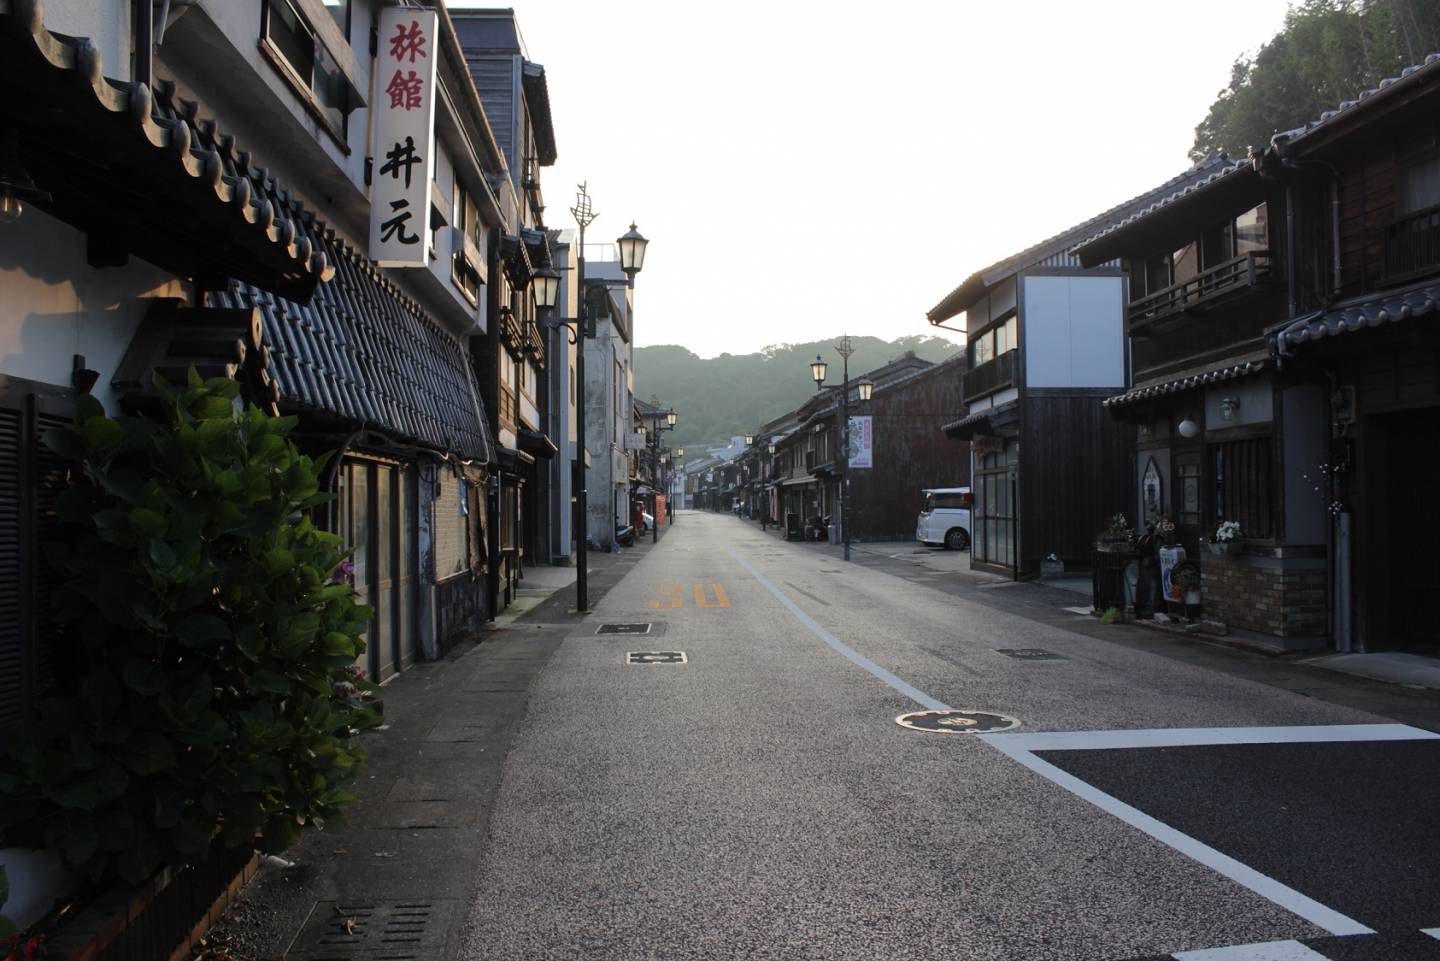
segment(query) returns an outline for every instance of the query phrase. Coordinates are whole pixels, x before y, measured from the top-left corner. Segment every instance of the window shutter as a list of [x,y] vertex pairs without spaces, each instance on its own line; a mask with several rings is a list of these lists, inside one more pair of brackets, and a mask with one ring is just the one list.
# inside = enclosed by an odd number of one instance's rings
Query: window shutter
[[23,549],[21,537],[24,496],[21,480],[23,411],[4,405],[4,398],[0,395],[0,739],[24,717],[27,709],[26,686],[26,645],[21,602],[23,591],[21,580]]
[[60,536],[54,510],[55,501],[67,481],[68,463],[39,444],[44,431],[73,422],[73,403],[51,386],[0,376],[0,744],[32,716],[37,702],[55,680],[60,658],[57,626],[49,604],[55,579],[42,560],[41,545]]

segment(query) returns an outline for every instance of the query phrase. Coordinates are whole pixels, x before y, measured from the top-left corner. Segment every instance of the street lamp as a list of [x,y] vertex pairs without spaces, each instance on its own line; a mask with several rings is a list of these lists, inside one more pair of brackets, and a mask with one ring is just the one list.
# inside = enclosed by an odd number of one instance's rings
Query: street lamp
[[817,392],[821,389],[827,373],[828,367],[827,363],[817,354],[816,360],[810,364],[812,375],[817,387]]
[[872,399],[874,383],[867,379],[863,379],[857,383],[858,399],[862,402],[868,402]]
[[[570,211],[578,224],[577,277],[580,302],[574,318],[550,318],[545,321],[549,327],[566,327],[570,343],[577,345],[575,370],[577,402],[576,409],[577,457],[580,481],[575,501],[579,517],[577,552],[576,604],[578,613],[588,613],[588,466],[586,462],[585,371],[585,347],[584,342],[589,300],[585,277],[584,241],[586,229],[599,216],[593,210],[586,183],[578,184],[575,206]],[[532,274],[531,285],[538,307],[549,310],[557,306],[561,277],[547,265]]]
[[639,233],[636,226],[632,221],[629,231],[617,240],[620,254],[621,269],[631,278],[643,268],[644,261],[648,240]]
[[[848,372],[848,360],[854,351],[850,338],[847,333],[834,348],[843,361],[840,401],[840,414],[843,426],[843,438],[840,465],[841,472],[839,521],[841,528],[845,561],[851,561],[851,542],[847,500],[849,483],[848,463],[850,458],[850,430],[848,408],[849,387]],[[812,376],[817,386],[817,391],[821,389],[828,366],[818,354],[816,360],[810,364]],[[874,385],[868,380],[862,380],[859,384],[861,400],[869,400]]]

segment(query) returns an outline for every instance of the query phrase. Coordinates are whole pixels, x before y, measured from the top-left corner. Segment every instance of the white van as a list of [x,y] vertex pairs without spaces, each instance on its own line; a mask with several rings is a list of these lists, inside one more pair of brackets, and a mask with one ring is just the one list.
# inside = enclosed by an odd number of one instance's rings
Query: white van
[[930,546],[941,546],[954,550],[966,550],[970,544],[972,495],[970,487],[924,489],[925,501],[917,520],[916,540]]

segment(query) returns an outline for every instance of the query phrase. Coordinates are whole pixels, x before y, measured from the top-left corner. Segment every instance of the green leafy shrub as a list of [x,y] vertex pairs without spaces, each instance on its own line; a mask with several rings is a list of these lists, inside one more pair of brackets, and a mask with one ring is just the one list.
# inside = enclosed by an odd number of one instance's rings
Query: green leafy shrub
[[0,845],[54,849],[95,880],[145,878],[159,866],[202,860],[217,836],[231,848],[255,844],[276,852],[296,842],[303,825],[324,826],[351,798],[343,789],[364,757],[349,735],[379,720],[356,700],[335,700],[331,687],[365,647],[360,636],[371,614],[338,571],[347,557],[337,536],[316,529],[304,512],[330,499],[319,491],[319,464],[300,454],[289,438],[294,418],[272,418],[238,401],[238,385],[222,378],[203,382],[192,372],[187,390],[161,385],[162,415],[108,418],[96,400],[82,396],[75,426],[46,434],[45,444],[73,462],[71,485],[56,503],[65,537],[46,549],[62,576],[55,607],[63,625],[64,675],[56,693],[42,701],[39,719],[0,759]]

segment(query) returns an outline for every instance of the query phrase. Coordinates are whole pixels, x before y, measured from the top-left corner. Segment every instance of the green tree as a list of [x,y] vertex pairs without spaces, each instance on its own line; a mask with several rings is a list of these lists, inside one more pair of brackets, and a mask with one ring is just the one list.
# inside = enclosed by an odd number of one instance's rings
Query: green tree
[[1289,9],[1284,27],[1252,57],[1240,57],[1232,67],[1230,83],[1219,95],[1197,128],[1190,159],[1197,161],[1219,152],[1242,158],[1253,147],[1264,147],[1275,133],[1295,128],[1404,69],[1440,47],[1440,0],[1305,0]]
[[318,464],[299,453],[288,437],[296,422],[240,406],[233,380],[200,381],[192,371],[188,390],[162,389],[162,415],[109,418],[93,398],[83,397],[74,427],[47,433],[44,443],[73,462],[71,485],[56,502],[65,535],[46,547],[63,580],[54,600],[63,625],[67,668],[57,690],[40,704],[41,717],[0,756],[0,846],[54,849],[94,879],[142,880],[160,866],[203,860],[217,837],[232,848],[256,844],[275,852],[295,842],[303,825],[324,826],[351,798],[343,789],[364,757],[349,735],[378,719],[357,701],[337,700],[335,682],[365,647],[360,636],[370,615],[341,573],[346,556],[338,537],[315,528],[304,512],[330,499],[319,491]]

